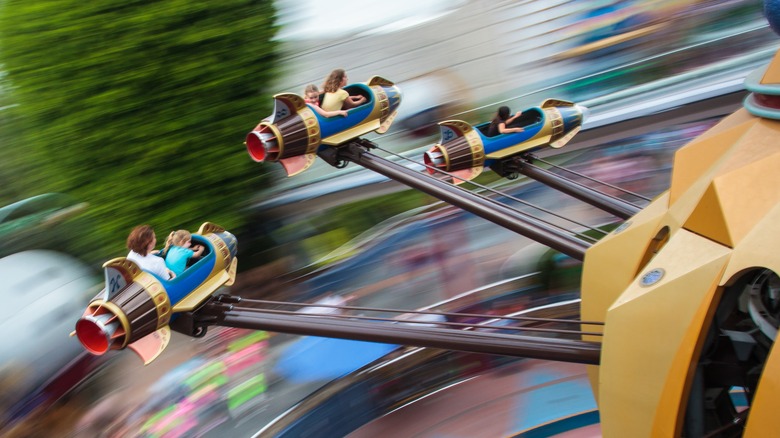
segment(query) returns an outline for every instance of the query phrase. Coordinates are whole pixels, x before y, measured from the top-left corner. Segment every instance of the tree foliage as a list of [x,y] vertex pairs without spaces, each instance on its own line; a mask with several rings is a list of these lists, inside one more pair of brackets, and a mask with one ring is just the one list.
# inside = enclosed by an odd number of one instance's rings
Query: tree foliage
[[0,69],[7,73],[0,90],[1,102],[14,104],[0,113],[0,148],[7,159],[0,171],[13,173],[14,194],[30,196],[45,192],[63,192],[89,204],[90,222],[96,224],[83,242],[96,261],[117,255],[130,228],[142,222],[156,227],[159,239],[175,228],[195,229],[202,221],[213,221],[233,230],[245,224],[245,205],[251,194],[265,183],[260,168],[247,157],[242,142],[245,134],[271,109],[269,85],[276,70],[274,9],[272,0],[163,0],[153,1],[7,0],[0,3]]

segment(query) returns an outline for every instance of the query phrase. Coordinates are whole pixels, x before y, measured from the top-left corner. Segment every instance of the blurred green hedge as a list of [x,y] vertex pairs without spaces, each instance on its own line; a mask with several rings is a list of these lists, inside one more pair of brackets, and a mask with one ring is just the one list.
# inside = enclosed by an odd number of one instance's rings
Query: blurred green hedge
[[268,88],[278,70],[274,1],[236,0],[208,1],[178,0],[153,1],[73,0],[4,1],[0,1],[0,108],[0,205],[45,192],[62,192],[90,205],[87,214],[94,227],[77,238],[86,260],[98,261],[124,254],[125,238],[132,227],[143,222],[154,226],[161,241],[170,230],[181,228],[195,229],[206,219],[232,230],[243,228],[248,219],[245,207],[253,193],[266,184],[263,168],[247,156],[243,143],[245,134],[271,111],[273,90]]

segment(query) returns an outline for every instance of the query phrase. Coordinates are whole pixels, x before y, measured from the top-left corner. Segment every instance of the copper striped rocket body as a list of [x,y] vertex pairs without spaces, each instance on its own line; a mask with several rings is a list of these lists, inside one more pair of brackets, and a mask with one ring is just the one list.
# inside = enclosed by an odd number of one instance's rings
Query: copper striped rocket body
[[86,350],[95,355],[101,355],[111,350],[130,348],[141,356],[145,363],[149,363],[161,353],[170,339],[169,323],[181,312],[195,310],[207,301],[218,288],[232,284],[235,279],[237,242],[234,236],[217,225],[206,222],[192,237],[193,243],[203,245],[205,250],[200,259],[173,280],[163,279],[142,269],[135,263],[123,257],[112,259],[103,265],[105,273],[105,287],[90,303],[82,316],[76,323],[75,334]]
[[445,171],[452,175],[451,182],[457,184],[477,177],[486,166],[491,167],[505,160],[546,147],[560,148],[570,141],[580,130],[587,108],[570,102],[554,99],[547,99],[540,106],[525,109],[520,117],[512,123],[512,127],[522,127],[524,131],[497,135],[492,137],[486,136],[490,123],[484,123],[474,126],[459,120],[450,120],[439,123],[441,134],[440,142],[436,144],[423,155],[430,174],[437,174],[436,170]]
[[296,175],[311,166],[315,160],[317,151],[324,147],[337,146],[373,131],[381,134],[387,131],[395,118],[401,102],[401,91],[392,82],[374,75],[367,83],[350,84],[344,88],[352,95],[360,95],[366,97],[366,103],[349,110],[346,117],[323,117],[313,110],[299,95],[292,93],[282,93],[274,96],[274,113],[259,123],[246,137],[246,144],[249,155],[257,162],[280,162],[289,176]]

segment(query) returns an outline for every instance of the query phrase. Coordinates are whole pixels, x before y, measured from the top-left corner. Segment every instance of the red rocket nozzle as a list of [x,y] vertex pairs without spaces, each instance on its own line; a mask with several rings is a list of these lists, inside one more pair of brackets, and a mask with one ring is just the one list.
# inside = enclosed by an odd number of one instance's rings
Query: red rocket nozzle
[[274,161],[278,160],[280,151],[279,146],[279,142],[272,130],[264,125],[262,125],[249,133],[246,138],[246,144],[248,152],[252,159],[258,162],[263,162],[267,160]]
[[263,146],[263,142],[258,132],[252,131],[247,135],[246,140],[246,144],[248,152],[252,159],[258,162],[263,162],[265,159],[266,152]]
[[107,352],[110,348],[112,340],[111,338],[118,328],[119,324],[116,320],[109,322],[114,316],[110,314],[103,314],[95,316],[86,315],[77,321],[75,329],[77,337],[86,350],[95,355],[101,355]]
[[426,169],[429,174],[433,174],[437,172],[433,168],[445,170],[446,168],[446,161],[444,155],[441,150],[439,146],[434,146],[429,150],[424,153],[424,162],[427,167]]

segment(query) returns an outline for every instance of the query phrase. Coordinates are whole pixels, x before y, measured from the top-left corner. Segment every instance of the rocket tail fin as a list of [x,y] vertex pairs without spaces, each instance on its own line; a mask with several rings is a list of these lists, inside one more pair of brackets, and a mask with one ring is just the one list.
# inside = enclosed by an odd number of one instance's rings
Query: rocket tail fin
[[469,181],[475,178],[481,174],[484,166],[478,166],[471,168],[454,171],[455,172],[449,172],[456,177],[452,179],[451,183],[458,185],[466,181]]
[[544,100],[540,106],[542,109],[552,107],[571,107],[575,105],[573,102],[564,100],[551,98]]
[[561,148],[566,144],[581,130],[581,126],[577,126],[564,136],[557,140],[550,143],[551,148]]
[[483,166],[478,166],[476,167],[451,171],[446,174],[439,172],[434,172],[433,176],[438,179],[451,184],[459,185],[466,181],[469,181],[475,178],[481,174],[483,170]]
[[375,75],[370,78],[367,83],[368,86],[372,86],[376,85],[383,86],[393,86],[394,84],[393,82],[380,76]]
[[277,123],[282,120],[293,115],[302,109],[307,108],[305,102],[301,96],[293,93],[281,93],[274,96],[274,112],[270,118],[270,123]]
[[473,130],[473,128],[469,123],[459,120],[447,120],[439,123],[440,133],[441,138],[439,143],[442,145],[455,139],[456,138],[465,136],[469,132]]
[[279,160],[289,177],[299,174],[311,166],[314,162],[316,158],[316,154],[312,153],[313,154],[306,154],[290,157]]
[[166,325],[154,332],[128,345],[128,347],[138,354],[146,366],[161,354],[170,341],[171,333],[169,326]]
[[374,131],[379,134],[383,134],[389,129],[395,118],[397,114],[397,110],[391,113],[381,124],[379,128]]
[[224,283],[224,286],[230,286],[234,284],[236,276],[237,268],[237,258],[234,257],[232,260],[228,270],[229,279]]

